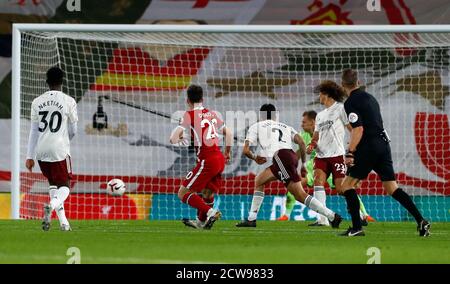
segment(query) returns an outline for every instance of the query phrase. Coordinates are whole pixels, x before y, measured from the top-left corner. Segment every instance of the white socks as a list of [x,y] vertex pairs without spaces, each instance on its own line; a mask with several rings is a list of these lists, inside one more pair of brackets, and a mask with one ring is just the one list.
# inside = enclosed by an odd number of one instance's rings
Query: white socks
[[50,200],[50,205],[52,210],[55,210],[61,225],[69,225],[69,223],[65,215],[64,204],[64,202],[67,198],[70,192],[68,187],[61,187],[58,189],[54,186],[50,186],[49,189],[49,193],[51,201]]
[[326,217],[329,221],[333,221],[335,213],[326,207],[320,202],[315,198],[309,195],[308,196],[305,200],[305,202],[304,204],[311,209],[320,214],[326,216]]
[[264,192],[260,191],[255,191],[253,197],[251,207],[248,218],[248,221],[253,221],[257,219],[257,215],[263,201],[264,197]]
[[[318,200],[325,208],[326,206],[326,194],[324,186],[314,186],[314,198]],[[321,224],[329,226],[329,222],[327,218],[323,215],[318,215],[317,218],[318,223]]]

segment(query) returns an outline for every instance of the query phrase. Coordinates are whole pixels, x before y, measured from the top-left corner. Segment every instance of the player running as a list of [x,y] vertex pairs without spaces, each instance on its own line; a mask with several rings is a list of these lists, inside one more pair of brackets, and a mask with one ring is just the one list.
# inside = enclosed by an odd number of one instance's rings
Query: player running
[[[256,176],[255,181],[255,189],[248,218],[240,223],[236,224],[237,227],[256,227],[256,221],[258,212],[264,198],[264,189],[265,185],[277,179],[283,182],[289,192],[293,194],[296,199],[311,209],[327,217],[333,228],[338,228],[342,219],[340,215],[335,213],[323,205],[315,198],[305,193],[301,184],[300,178],[297,172],[298,161],[298,157],[293,150],[293,142],[304,148],[305,146],[303,141],[296,131],[291,127],[283,123],[276,121],[275,108],[272,104],[265,104],[260,109],[260,121],[254,124],[249,128],[243,151],[244,155],[260,164],[265,164],[269,158],[271,161],[266,169]],[[253,145],[259,144],[262,148],[263,156],[253,154],[250,149],[250,144]]]
[[70,231],[71,227],[66,217],[64,207],[64,202],[67,198],[69,194],[69,181],[71,177],[70,141],[77,132],[77,105],[75,100],[61,91],[64,73],[59,67],[52,67],[47,72],[47,84],[51,89],[33,100],[31,107],[31,124],[26,161],[26,168],[31,172],[34,166],[34,157],[38,160],[39,165],[43,175],[48,179],[49,185],[50,204],[44,204],[44,216],[42,224],[43,231],[48,231],[50,228],[52,211],[56,210],[60,225],[61,231]]
[[[170,143],[175,144],[184,141],[183,134],[185,130],[190,130],[191,138],[195,147],[197,156],[197,165],[186,176],[186,178],[179,190],[178,196],[181,201],[197,209],[198,222],[194,224],[196,228],[210,229],[213,225],[215,221],[221,217],[221,212],[212,208],[209,204],[213,204],[213,195],[201,198],[197,193],[207,188],[217,191],[221,185],[221,175],[225,166],[225,162],[229,162],[231,155],[232,134],[215,111],[211,111],[203,106],[203,89],[197,85],[190,85],[187,91],[187,103],[190,109],[185,112],[179,126],[174,129],[170,138]],[[224,155],[222,153],[219,146],[219,132],[225,136],[226,143]]]

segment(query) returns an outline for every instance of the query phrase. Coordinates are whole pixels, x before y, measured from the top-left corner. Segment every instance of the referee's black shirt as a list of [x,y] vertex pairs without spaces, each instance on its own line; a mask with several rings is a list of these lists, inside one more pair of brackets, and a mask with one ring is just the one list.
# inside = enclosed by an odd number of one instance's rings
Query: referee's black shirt
[[370,94],[360,89],[357,89],[352,91],[350,95],[344,104],[344,107],[350,123],[353,128],[361,126],[363,127],[363,134],[361,142],[366,141],[373,139],[379,138],[384,129],[379,105],[375,98]]

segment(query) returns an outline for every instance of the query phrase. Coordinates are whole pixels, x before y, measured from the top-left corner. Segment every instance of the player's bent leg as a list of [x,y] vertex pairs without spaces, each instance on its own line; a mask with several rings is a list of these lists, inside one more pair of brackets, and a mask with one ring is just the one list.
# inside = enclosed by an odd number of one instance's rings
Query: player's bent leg
[[51,223],[51,216],[52,212],[50,204],[45,204],[44,207],[44,217],[42,223],[42,228],[44,231],[48,231],[50,229]]
[[[322,169],[316,168],[314,171],[314,191],[313,196],[320,202],[325,206],[326,206],[326,194],[324,185],[326,180],[327,175]],[[329,222],[327,218],[326,217],[322,215],[318,215],[317,217],[317,221],[314,223],[308,225],[310,226],[329,226]]]
[[63,231],[71,231],[71,228],[65,214],[64,205],[65,200],[67,199],[70,193],[70,191],[68,186],[68,182],[66,182],[63,186],[59,186],[57,192],[56,190],[55,195],[52,199],[50,203],[51,207],[55,210],[59,220],[60,224],[60,230]]
[[63,205],[68,196],[70,191],[67,186],[68,182],[60,182],[57,184],[62,184],[65,186],[58,186],[53,184],[55,184],[53,180],[48,180],[52,185],[49,187],[50,203],[44,205],[44,217],[42,223],[42,229],[45,231],[49,231],[51,224],[51,215],[53,210],[57,210],[58,219],[60,220],[60,226],[61,230],[67,231],[71,230],[68,222],[63,210],[62,214],[59,212],[61,208],[64,210]]
[[[207,212],[201,212],[201,211],[197,209],[197,218],[192,220],[188,218],[183,218],[182,221],[185,226],[197,229],[203,229],[207,218]],[[205,202],[206,204],[212,208],[214,207],[214,191],[208,188],[204,188],[206,189],[202,190],[201,197]]]
[[255,188],[252,200],[252,202],[248,217],[247,219],[240,222],[236,224],[236,227],[256,227],[256,219],[264,198],[264,185],[272,181],[277,180],[270,169],[266,167],[266,169],[255,177]]
[[287,218],[289,221],[290,216],[295,205],[296,201],[295,197],[289,192],[288,192],[286,196],[287,197],[286,206],[286,216],[289,218]]
[[323,186],[325,184],[326,178],[326,173],[321,169],[315,169],[314,172],[314,186]]
[[179,200],[183,202],[183,199],[185,195],[189,192],[189,189],[185,188],[187,187],[181,186],[180,187],[178,193],[178,198],[181,199]]
[[[213,208],[214,204],[214,192],[210,189],[206,188],[203,190],[201,195],[206,204],[212,208]],[[206,212],[202,212],[198,210],[197,211],[197,217],[200,222],[205,222],[207,217]]]
[[178,193],[178,197],[181,197],[181,201],[202,212],[206,212],[207,218],[203,227],[205,229],[211,229],[212,225],[221,217],[221,212],[212,208],[206,204],[202,198],[194,192],[187,188],[183,186],[181,186]]
[[178,193],[178,197],[180,198],[182,202],[187,204],[196,209],[201,211],[202,212],[208,212],[211,208],[205,203],[203,199],[194,192],[187,188],[183,186],[181,186]]
[[[69,223],[65,214],[64,206],[63,204],[56,208],[55,210],[60,223],[60,229],[63,231],[71,231],[71,228]],[[58,190],[56,186],[50,186],[49,189],[50,200],[54,199],[52,198],[57,198],[57,192]]]
[[63,231],[72,231],[71,227],[65,214],[65,212],[64,205],[61,205],[60,207],[55,210],[57,214],[58,218],[60,222],[60,230]]
[[[360,197],[358,194],[358,199],[360,206],[360,217],[362,226],[368,226],[367,213],[366,213],[364,205],[363,205]],[[335,188],[336,190],[339,195],[343,195],[342,180],[343,182],[344,178],[336,178],[334,181]],[[349,208],[346,209],[349,211]],[[357,186],[359,184],[358,182]]]
[[338,214],[329,209],[325,206],[322,203],[312,196],[308,195],[301,186],[301,182],[295,182],[291,181],[288,185],[287,188],[294,196],[298,201],[304,204],[309,208],[318,213],[324,216],[328,219],[331,224],[333,228],[338,228],[343,218]]
[[68,187],[66,186],[59,186],[58,189],[53,197],[50,202],[51,209],[54,210],[55,210],[64,204],[64,202],[67,198],[69,195],[70,191]]
[[399,188],[397,183],[394,179],[394,181],[383,181],[383,187],[385,191],[389,194],[396,200],[415,218],[417,225],[417,230],[419,231],[419,235],[425,237],[430,235],[430,230],[431,226],[430,222],[424,219],[417,207],[408,194],[401,189],[403,188]]
[[365,234],[362,230],[362,226],[359,212],[360,208],[358,197],[355,188],[360,180],[351,176],[346,176],[341,184],[343,194],[346,200],[348,209],[352,219],[352,226],[345,232],[339,235],[344,236],[362,236]]

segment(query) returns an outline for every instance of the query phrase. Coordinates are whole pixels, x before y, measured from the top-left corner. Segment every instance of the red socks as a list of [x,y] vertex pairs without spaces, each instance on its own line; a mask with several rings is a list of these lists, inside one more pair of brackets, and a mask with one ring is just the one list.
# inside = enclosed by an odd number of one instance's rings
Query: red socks
[[187,204],[195,208],[202,214],[204,213],[206,217],[206,213],[211,209],[211,207],[207,205],[203,199],[201,197],[194,193],[188,192],[183,197],[182,202]]
[[[197,216],[200,221],[206,221],[207,216],[207,212],[202,212],[198,210],[197,212]],[[209,206],[212,208],[214,205],[214,196],[213,196],[209,198],[203,198],[204,202]]]

